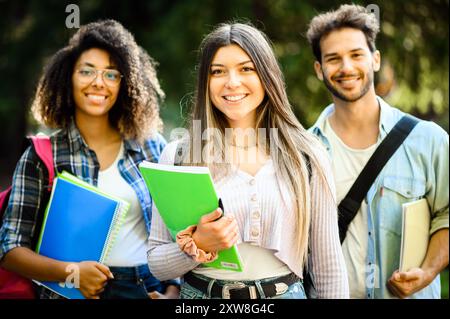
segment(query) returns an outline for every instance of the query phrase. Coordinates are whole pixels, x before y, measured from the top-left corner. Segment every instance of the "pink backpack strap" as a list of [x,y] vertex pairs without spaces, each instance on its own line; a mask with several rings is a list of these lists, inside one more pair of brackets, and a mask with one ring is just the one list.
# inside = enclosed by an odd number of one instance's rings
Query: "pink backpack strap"
[[51,142],[50,137],[43,135],[39,135],[35,136],[29,136],[33,144],[35,151],[37,155],[42,161],[46,167],[48,173],[49,181],[48,187],[49,191],[51,190],[55,174],[54,171],[54,163],[53,159],[52,146]]

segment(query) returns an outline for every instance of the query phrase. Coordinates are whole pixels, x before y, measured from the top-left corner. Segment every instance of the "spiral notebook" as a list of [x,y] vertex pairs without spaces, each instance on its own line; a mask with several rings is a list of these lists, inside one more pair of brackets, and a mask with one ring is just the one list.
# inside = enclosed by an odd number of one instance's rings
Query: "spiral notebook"
[[[52,192],[45,214],[44,220],[36,250],[38,254],[62,261],[72,262],[91,261],[96,261],[103,263],[107,257],[130,206],[128,202],[114,196],[104,193],[97,188],[66,172],[62,172],[54,181]],[[35,282],[67,298],[74,299],[85,299],[77,287],[77,277],[76,269],[71,269],[73,273],[68,273],[69,279],[66,283],[50,282]]]
[[[213,211],[219,207],[219,201],[208,167],[180,166],[175,166],[151,163],[147,161],[144,161],[138,166],[159,212],[172,237],[175,238],[178,232],[185,229],[189,226],[197,224],[202,216]],[[243,268],[243,264],[236,245],[232,247],[218,252],[218,257],[215,261],[202,264],[205,266],[234,271],[242,272]],[[227,211],[221,207],[226,215]]]

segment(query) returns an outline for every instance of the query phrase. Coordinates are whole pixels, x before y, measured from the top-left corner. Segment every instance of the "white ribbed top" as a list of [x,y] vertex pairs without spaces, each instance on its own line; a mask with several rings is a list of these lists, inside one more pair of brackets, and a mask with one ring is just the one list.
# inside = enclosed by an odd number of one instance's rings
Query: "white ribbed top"
[[256,280],[289,274],[291,270],[276,256],[277,250],[267,249],[268,245],[261,244],[262,233],[270,231],[266,228],[275,220],[276,216],[290,210],[283,205],[278,205],[277,201],[281,201],[281,196],[276,179],[272,160],[270,159],[260,169],[254,177],[239,169],[227,178],[215,183],[216,190],[223,203],[225,215],[234,215],[239,225],[244,225],[243,229],[239,226],[241,236],[238,241],[238,247],[243,263],[243,272],[237,272],[207,267],[197,267],[194,272],[213,278],[225,280]]
[[[226,214],[233,214],[237,221],[240,232],[240,238],[238,243],[244,242],[254,244],[264,248],[273,250],[276,257],[288,266],[297,276],[302,277],[302,269],[300,259],[294,248],[295,234],[295,217],[292,200],[286,185],[277,179],[274,170],[272,161],[268,161],[254,177],[244,172],[238,170],[221,180],[215,183],[217,193],[222,199]],[[346,270],[339,239],[337,223],[337,209],[335,201],[324,195],[327,191],[317,188],[317,176],[313,172],[311,182],[312,214],[310,240],[311,246],[312,267],[319,298],[348,298],[349,291]],[[152,272],[159,280],[166,280],[182,276],[189,271],[199,266],[192,258],[185,254],[172,239],[155,206],[153,206],[152,223],[149,241],[148,263]],[[177,143],[173,142],[167,145],[160,158],[160,163],[173,165]],[[329,161],[323,151],[322,161],[326,176],[330,178],[331,188],[334,193],[334,184],[331,178],[332,174]]]

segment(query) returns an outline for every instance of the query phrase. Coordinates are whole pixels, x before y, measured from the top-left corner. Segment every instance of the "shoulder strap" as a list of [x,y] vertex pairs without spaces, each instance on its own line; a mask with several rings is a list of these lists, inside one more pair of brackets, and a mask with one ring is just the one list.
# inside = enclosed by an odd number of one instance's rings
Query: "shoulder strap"
[[48,189],[51,190],[54,178],[55,173],[54,172],[54,166],[52,148],[51,142],[49,137],[44,135],[39,135],[35,136],[30,136],[34,149],[37,155],[41,160],[44,164],[47,170],[48,174],[49,183],[48,185]]
[[356,180],[345,197],[340,203],[338,207],[339,213],[339,219],[338,219],[340,239],[341,243],[344,241],[348,227],[351,222],[356,215],[366,194],[384,166],[396,151],[419,121],[415,118],[405,114],[397,123],[394,127],[380,144],[372,155]]

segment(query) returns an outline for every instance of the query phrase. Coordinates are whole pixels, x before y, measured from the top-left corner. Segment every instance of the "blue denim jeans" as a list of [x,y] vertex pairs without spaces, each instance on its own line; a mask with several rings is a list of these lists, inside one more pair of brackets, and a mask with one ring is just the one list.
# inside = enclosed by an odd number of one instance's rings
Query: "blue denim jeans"
[[109,267],[114,277],[114,279],[108,281],[104,291],[100,296],[101,299],[120,299],[124,298],[131,299],[148,299],[148,293],[155,290],[161,293],[164,293],[164,287],[162,283],[151,274],[147,264],[146,264],[135,267]]
[[[255,286],[259,293],[262,299],[307,299],[305,291],[301,280],[300,279],[289,286],[287,291],[283,294],[271,297],[266,297],[262,289],[261,284],[270,281],[276,282],[276,278],[280,277],[274,277],[253,281],[238,281],[250,286]],[[215,298],[210,296],[210,292],[206,291],[206,292],[201,291],[193,287],[186,282],[181,284],[180,299],[222,299],[220,298]],[[229,283],[233,283],[235,281],[219,280],[215,280],[215,282],[221,285]],[[213,279],[202,275],[194,274],[196,277],[204,279],[209,281]]]

